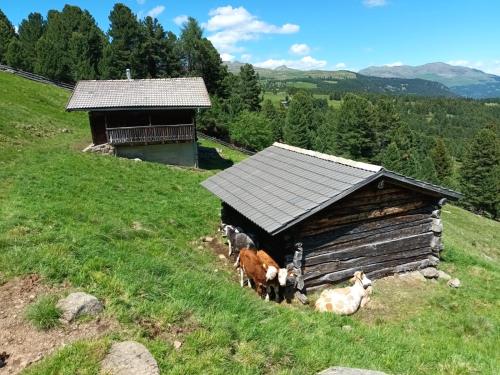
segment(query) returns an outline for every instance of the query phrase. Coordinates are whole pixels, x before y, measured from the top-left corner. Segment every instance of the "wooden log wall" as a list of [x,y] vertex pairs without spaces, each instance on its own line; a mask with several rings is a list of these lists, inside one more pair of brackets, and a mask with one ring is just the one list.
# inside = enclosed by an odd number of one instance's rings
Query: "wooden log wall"
[[302,243],[303,255],[301,276],[307,291],[350,278],[358,270],[363,270],[369,277],[376,278],[395,273],[413,270],[437,264],[439,260],[439,254],[442,249],[441,238],[442,226],[440,216],[439,197],[428,196],[421,193],[388,183],[377,181],[305,220],[289,231],[293,234],[290,241],[284,241],[285,263],[291,266],[294,262],[294,244],[298,242]]

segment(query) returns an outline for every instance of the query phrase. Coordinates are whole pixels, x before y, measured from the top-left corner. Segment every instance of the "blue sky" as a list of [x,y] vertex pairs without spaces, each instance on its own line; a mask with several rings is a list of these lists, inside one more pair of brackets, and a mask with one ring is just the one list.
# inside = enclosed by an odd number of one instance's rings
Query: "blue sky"
[[[275,67],[283,64],[300,69],[347,69],[355,71],[371,65],[402,64],[416,65],[438,61],[473,67],[500,75],[500,0],[353,0],[281,1],[271,0],[235,1],[125,0],[126,4],[140,17],[150,14],[157,17],[166,29],[177,32],[185,16],[193,16],[203,24],[205,32],[225,59],[251,62],[258,66]],[[49,0],[0,0],[0,7],[12,22],[16,25],[33,10],[46,15],[48,9],[60,9],[69,1]],[[101,28],[107,30],[109,23],[107,18],[115,1],[101,0],[71,0],[71,4],[87,9],[93,14]]]

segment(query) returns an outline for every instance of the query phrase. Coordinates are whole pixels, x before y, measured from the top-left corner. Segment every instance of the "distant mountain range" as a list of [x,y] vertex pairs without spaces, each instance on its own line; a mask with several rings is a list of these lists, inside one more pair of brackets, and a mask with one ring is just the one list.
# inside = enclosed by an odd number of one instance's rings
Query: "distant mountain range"
[[[323,70],[313,70],[305,71],[282,66],[272,69],[254,67],[262,79],[269,80],[288,81],[307,80],[317,82],[322,81],[337,84],[335,91],[358,91],[383,93],[410,94],[430,96],[460,96],[478,99],[500,97],[500,77],[495,75],[486,73],[479,70],[460,66],[455,66],[439,62],[416,66],[374,66],[366,68],[356,73],[344,70],[335,71]],[[238,62],[226,62],[229,71],[237,73],[244,63]]]
[[[328,71],[330,70],[310,70],[306,71],[290,68],[285,65],[272,69],[253,67],[262,80],[271,81],[283,81],[286,86],[311,88],[315,93],[325,94],[351,92],[366,92],[373,93],[403,95],[407,94],[425,96],[439,96],[450,97],[457,96],[449,88],[440,83],[432,81],[419,79],[395,78],[384,78],[367,76],[346,70]],[[241,67],[245,63],[237,62],[226,62],[229,72],[238,73]]]
[[442,83],[451,89],[450,90],[458,95],[477,98],[500,97],[500,77],[495,75],[486,73],[480,70],[459,66],[455,66],[439,62],[415,66],[410,66],[406,65],[389,67],[387,66],[373,66],[359,71],[359,74],[384,78],[400,78],[411,79],[418,78]]

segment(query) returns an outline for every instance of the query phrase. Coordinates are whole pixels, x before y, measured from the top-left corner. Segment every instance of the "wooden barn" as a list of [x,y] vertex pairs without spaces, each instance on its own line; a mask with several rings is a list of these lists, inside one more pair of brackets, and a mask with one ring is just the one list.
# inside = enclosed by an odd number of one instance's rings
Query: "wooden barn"
[[385,275],[419,269],[438,264],[441,247],[442,224],[440,218],[440,209],[447,199],[458,199],[461,195],[450,190],[391,172],[379,166],[354,161],[286,145],[275,144],[204,181],[202,185],[222,200],[222,222],[239,226],[257,236],[262,248],[269,252],[281,265],[293,270],[295,284],[298,290],[305,292],[350,278],[356,270],[362,270],[370,277],[377,278]]
[[93,144],[98,145],[108,143],[114,147],[118,156],[178,165],[197,166],[197,148],[195,115],[197,109],[211,107],[210,100],[203,79],[199,77],[187,78],[149,79],[103,80],[82,81],[78,82],[66,107],[67,111],[88,111]]

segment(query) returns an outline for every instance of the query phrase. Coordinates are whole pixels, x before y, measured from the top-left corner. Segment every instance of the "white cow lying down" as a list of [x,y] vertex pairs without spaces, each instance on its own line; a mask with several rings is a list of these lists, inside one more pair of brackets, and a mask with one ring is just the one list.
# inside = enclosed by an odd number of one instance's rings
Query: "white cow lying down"
[[354,286],[335,289],[326,289],[322,292],[315,305],[316,310],[322,312],[331,312],[343,315],[350,315],[356,312],[359,308],[364,306],[368,302],[371,291],[371,281],[366,277],[362,271],[357,271],[350,280]]

